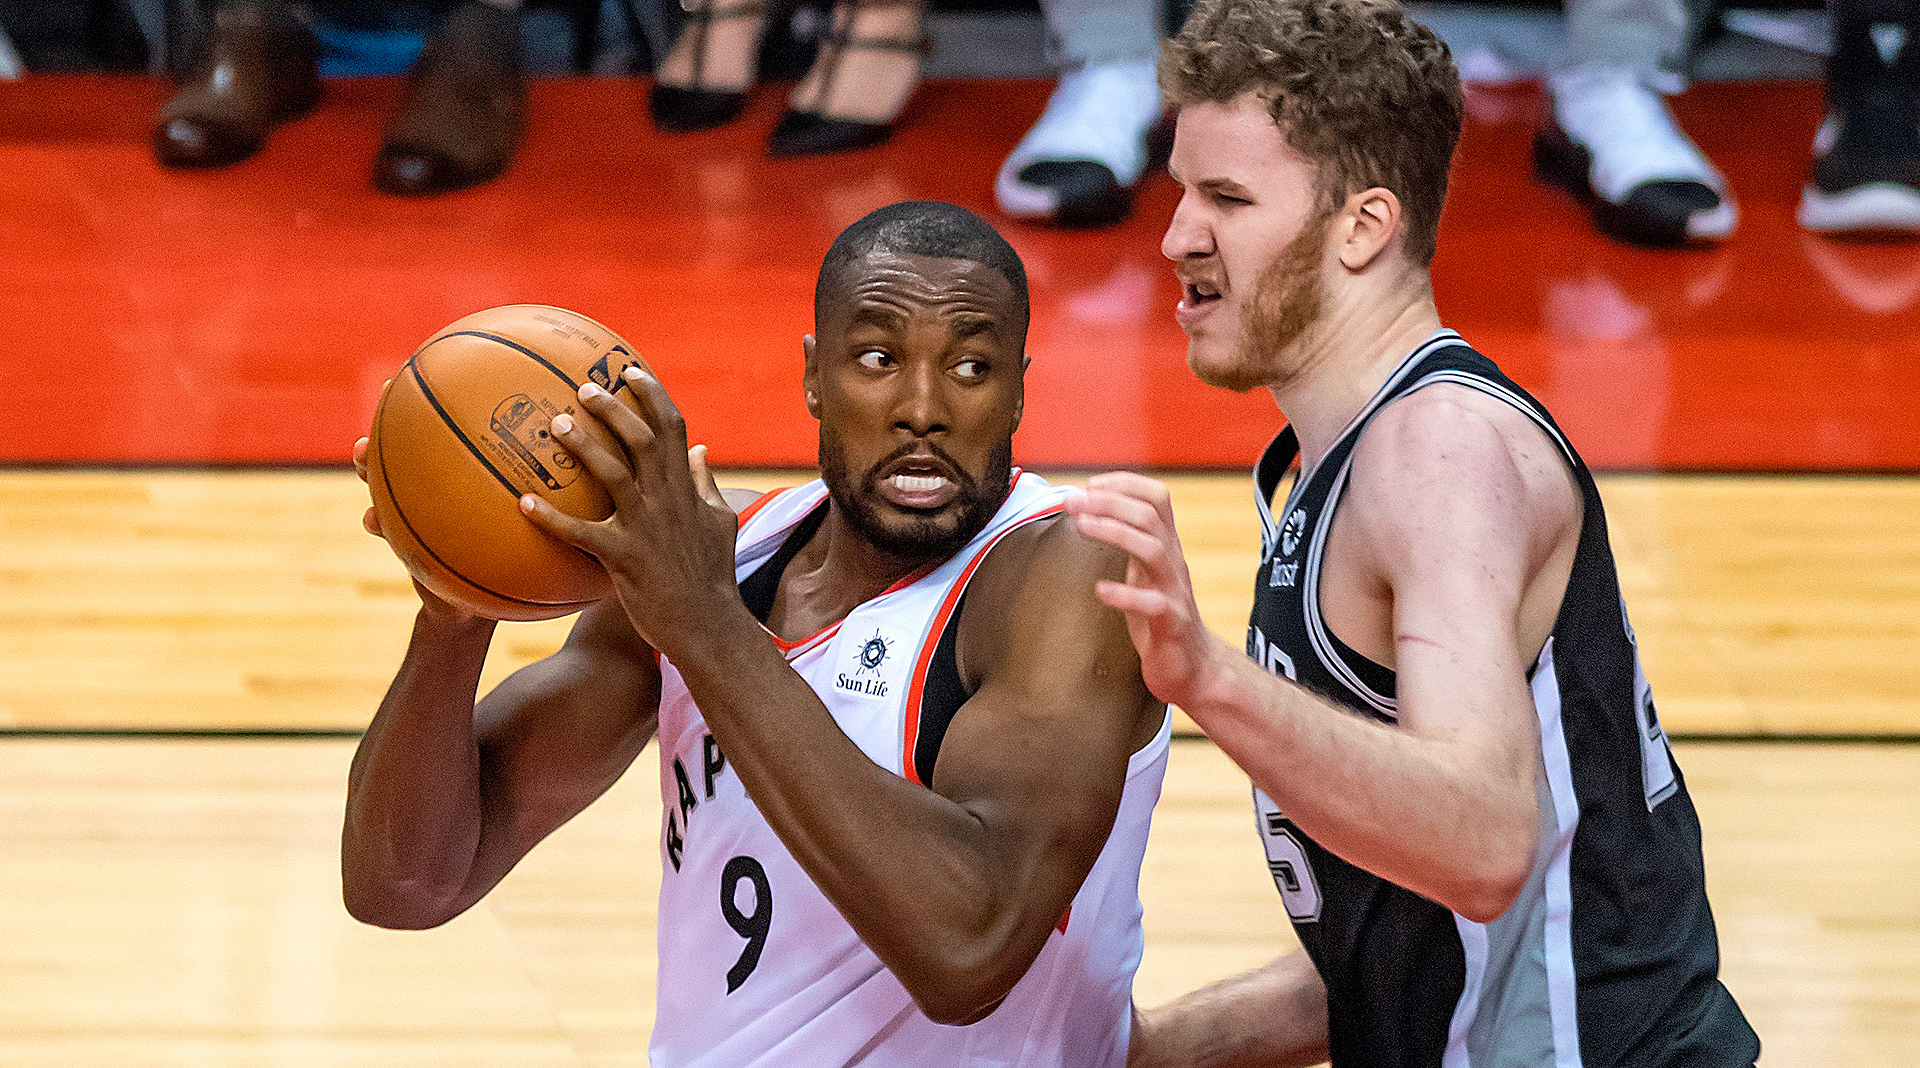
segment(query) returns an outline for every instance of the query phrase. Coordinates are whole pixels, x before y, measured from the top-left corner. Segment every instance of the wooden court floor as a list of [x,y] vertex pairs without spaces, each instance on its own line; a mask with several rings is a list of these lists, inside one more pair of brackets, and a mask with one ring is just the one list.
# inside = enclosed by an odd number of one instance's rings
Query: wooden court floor
[[[399,935],[355,926],[339,905],[337,835],[351,739],[30,737],[30,731],[353,731],[363,725],[397,661],[414,602],[399,565],[356,526],[364,492],[347,472],[16,471],[0,474],[0,730],[0,849],[0,1066],[254,1067],[641,1066],[651,1021],[659,808],[650,754],[606,799],[542,847],[485,903],[440,931]],[[1761,1030],[1768,1066],[1907,1068],[1920,1060],[1920,744],[1883,740],[1920,735],[1920,544],[1920,478],[1617,475],[1602,482],[1624,586],[1664,717],[1700,808],[1727,983]],[[1149,942],[1136,993],[1149,1005],[1287,950],[1293,942],[1257,848],[1244,779],[1203,739],[1178,742],[1143,875]],[[1178,476],[1175,503],[1210,623],[1231,636],[1242,624],[1256,536],[1242,476]],[[491,676],[552,649],[565,624],[503,627]],[[1729,741],[1767,735],[1878,735],[1879,744]],[[726,483],[770,487],[798,476],[736,473]]]
[[[16,471],[0,473],[0,728],[360,729],[398,664],[416,602],[401,567],[357,525],[365,491],[347,472]],[[1602,484],[1624,589],[1665,725],[1677,734],[1920,734],[1920,538],[1920,477],[1613,475]],[[1238,645],[1250,602],[1258,532],[1244,475],[1172,476],[1177,514],[1209,624]],[[492,679],[557,647],[567,622],[502,627],[488,672]],[[727,482],[761,488],[794,483],[810,475],[734,472]]]
[[[653,924],[660,867],[653,750],[604,800],[535,851],[487,900],[445,928],[403,934],[356,926],[339,906],[337,837],[350,740],[144,741],[13,738],[0,742],[0,1065],[36,1068],[638,1068],[653,1016]],[[1677,750],[1705,826],[1709,884],[1722,941],[1724,979],[1762,1035],[1767,1068],[1909,1068],[1920,1061],[1920,801],[1920,746],[1693,743]],[[1206,741],[1177,741],[1142,875],[1148,942],[1135,993],[1150,1005],[1288,950],[1293,941],[1255,840],[1244,778]]]

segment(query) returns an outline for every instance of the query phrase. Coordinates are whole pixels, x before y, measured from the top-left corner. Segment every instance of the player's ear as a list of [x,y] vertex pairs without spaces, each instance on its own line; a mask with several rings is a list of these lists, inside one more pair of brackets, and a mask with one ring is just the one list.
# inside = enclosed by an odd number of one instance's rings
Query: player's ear
[[1031,363],[1031,354],[1023,351],[1021,359],[1021,365],[1022,379],[1020,383],[1013,414],[1013,426],[1016,431],[1021,423],[1024,411],[1024,375]]
[[803,387],[806,405],[811,416],[818,420],[820,416],[816,355],[816,341],[812,334],[803,335],[803,352],[804,356]]
[[1401,203],[1393,192],[1383,187],[1371,187],[1349,197],[1336,225],[1339,259],[1349,272],[1364,270],[1392,243],[1398,231],[1402,213]]

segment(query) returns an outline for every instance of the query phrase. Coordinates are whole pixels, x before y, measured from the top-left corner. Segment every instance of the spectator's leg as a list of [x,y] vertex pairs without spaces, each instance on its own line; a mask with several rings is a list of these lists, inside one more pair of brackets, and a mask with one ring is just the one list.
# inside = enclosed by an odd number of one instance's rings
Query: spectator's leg
[[211,28],[199,59],[177,93],[162,107],[153,132],[153,149],[160,163],[175,167],[216,166],[237,162],[259,151],[274,125],[302,116],[318,102],[317,46],[309,29],[282,4],[267,0],[225,0],[214,11]]
[[1101,225],[1124,218],[1147,160],[1147,138],[1160,119],[1161,105],[1155,73],[1162,13],[1159,0],[1043,0],[1042,9],[1066,67],[1044,112],[999,169],[995,185],[996,201],[1009,215],[1052,220],[1071,225]]
[[1824,232],[1920,232],[1920,41],[1920,0],[1835,0],[1831,8],[1834,45],[1827,72],[1828,114],[1815,138],[1812,180],[1804,190],[1798,217],[1807,229]]
[[773,156],[817,155],[859,149],[883,143],[892,133],[895,121],[918,85],[921,59],[928,46],[921,29],[924,0],[842,0],[834,9],[832,24],[810,69],[791,95],[788,108],[769,138],[768,151]]
[[1568,53],[1562,66],[1549,77],[1552,117],[1535,142],[1535,163],[1541,175],[1589,202],[1600,229],[1616,238],[1640,244],[1673,245],[1692,240],[1717,240],[1731,234],[1738,216],[1724,180],[1677,125],[1660,94],[1681,90],[1690,16],[1683,0],[1567,0]]
[[430,38],[409,74],[406,100],[386,134],[374,168],[374,182],[382,191],[400,195],[422,195],[450,191],[485,182],[502,173],[511,162],[523,126],[525,91],[517,0],[469,0],[448,13]]
[[650,118],[659,129],[680,132],[710,129],[733,121],[743,110],[747,94],[756,77],[755,63],[769,15],[769,0],[705,0],[689,9],[685,26],[659,67],[649,97]]

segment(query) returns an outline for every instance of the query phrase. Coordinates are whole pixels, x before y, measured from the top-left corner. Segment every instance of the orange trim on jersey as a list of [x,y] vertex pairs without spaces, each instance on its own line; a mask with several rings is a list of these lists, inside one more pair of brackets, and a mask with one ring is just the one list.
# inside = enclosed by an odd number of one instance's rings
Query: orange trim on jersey
[[737,515],[736,529],[742,529],[751,518],[775,497],[794,487],[781,487],[763,493]]
[[925,785],[918,776],[913,757],[917,745],[925,679],[931,659],[948,622],[973,574],[1000,539],[1031,522],[1064,512],[1065,504],[1055,504],[1015,522],[989,540],[968,563],[945,598],[936,614],[915,664],[904,712],[905,718],[903,736],[903,776],[916,784]]
[[[781,637],[762,625],[778,649],[790,659],[834,635],[844,623],[844,617],[806,638],[790,641]],[[919,581],[938,567],[937,563],[919,568],[903,577],[867,601],[863,605],[903,589]]]

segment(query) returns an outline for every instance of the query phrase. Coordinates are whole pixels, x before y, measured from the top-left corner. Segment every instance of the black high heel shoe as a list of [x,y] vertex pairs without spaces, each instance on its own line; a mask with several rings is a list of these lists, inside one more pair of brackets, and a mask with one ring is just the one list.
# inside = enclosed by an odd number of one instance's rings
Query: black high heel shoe
[[689,21],[682,33],[693,33],[692,86],[675,86],[656,81],[649,92],[649,111],[655,127],[667,132],[691,132],[712,129],[732,122],[742,113],[748,94],[748,89],[713,89],[700,86],[705,70],[708,30],[713,23],[730,19],[768,16],[769,8],[765,0],[751,0],[718,6],[710,4],[696,8],[689,6],[691,0],[681,0]]
[[[767,153],[776,158],[829,154],[873,147],[884,143],[893,133],[899,113],[883,121],[842,118],[821,112],[788,108],[769,137]],[[854,36],[852,28],[861,10],[875,7],[896,6],[922,7],[920,0],[852,0],[846,19],[835,19],[836,27],[823,36],[817,64],[825,64],[816,100],[824,102],[830,98],[834,78],[845,55],[851,51],[898,51],[924,57],[930,52],[930,40],[924,32],[911,38]]]

